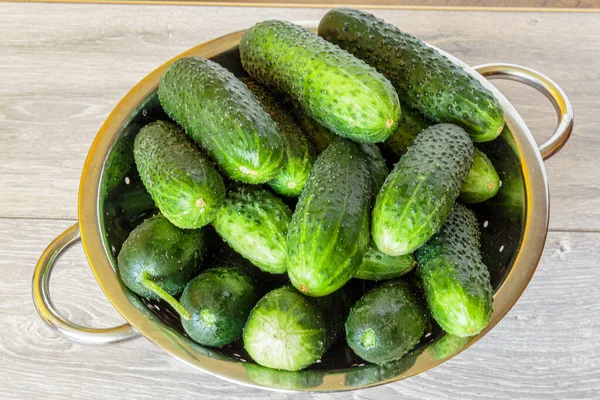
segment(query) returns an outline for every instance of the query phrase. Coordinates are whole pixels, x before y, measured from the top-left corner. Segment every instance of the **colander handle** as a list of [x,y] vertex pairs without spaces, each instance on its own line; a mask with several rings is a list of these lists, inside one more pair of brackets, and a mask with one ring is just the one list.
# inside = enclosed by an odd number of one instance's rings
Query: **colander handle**
[[565,93],[556,83],[546,76],[532,69],[514,64],[506,64],[495,63],[481,65],[474,67],[480,74],[488,79],[506,79],[521,82],[536,89],[547,97],[552,103],[557,113],[558,119],[557,127],[551,137],[538,147],[543,159],[547,159],[560,150],[567,142],[572,132],[574,120],[573,110],[570,101]]
[[38,313],[47,324],[57,332],[71,341],[86,344],[109,344],[129,340],[140,336],[129,324],[111,328],[99,329],[84,327],[67,320],[62,317],[52,302],[49,291],[49,281],[55,263],[59,260],[63,253],[81,240],[78,222],[56,238],[46,249],[41,256],[34,271],[32,292],[34,303]]

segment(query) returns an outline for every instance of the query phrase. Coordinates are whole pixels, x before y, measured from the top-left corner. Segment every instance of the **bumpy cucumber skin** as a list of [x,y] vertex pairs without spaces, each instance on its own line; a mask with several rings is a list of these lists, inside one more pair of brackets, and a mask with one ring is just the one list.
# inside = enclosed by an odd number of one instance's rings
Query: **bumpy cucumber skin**
[[331,10],[322,18],[318,30],[320,36],[344,49],[373,66],[390,80],[404,101],[432,120],[439,123],[444,122],[453,123],[463,127],[470,135],[473,142],[484,142],[492,140],[501,133],[504,123],[503,111],[498,101],[488,89],[484,88],[482,84],[445,56],[414,37],[364,11],[340,8]]
[[286,286],[270,292],[261,299],[252,310],[244,328],[243,336],[245,348],[253,359],[260,365],[271,368],[290,371],[300,370],[312,364],[322,357],[326,350],[327,327],[320,310],[312,300],[307,298],[290,286]]
[[459,198],[463,203],[472,204],[486,201],[495,196],[499,189],[500,185],[500,179],[498,174],[493,165],[487,156],[475,147],[473,164],[461,187]]
[[122,280],[128,288],[140,296],[153,299],[160,299],[157,295],[143,284],[144,274],[171,295],[175,295],[181,292],[187,283],[200,269],[207,244],[207,240],[204,230],[184,230],[177,227],[170,222],[162,215],[159,214],[146,220],[133,230],[124,243],[118,256],[118,264],[119,274]]
[[315,121],[306,114],[299,104],[294,102],[295,103],[289,104],[289,108],[294,117],[296,122],[301,129],[312,144],[318,155],[322,152],[334,141],[337,136],[329,130]]
[[385,159],[376,145],[372,144],[361,144],[360,147],[365,156],[372,179],[373,194],[376,195],[385,181],[390,172]]
[[199,57],[190,57],[176,60],[161,78],[158,90],[160,103],[167,114],[185,129],[186,133],[202,146],[225,174],[231,178],[245,183],[263,183],[274,178],[283,164],[284,158],[283,140],[275,123],[249,89],[230,72],[216,63]]
[[347,343],[358,356],[365,360],[376,364],[380,364],[401,358],[417,344],[424,333],[428,320],[427,312],[422,300],[408,284],[401,280],[394,280],[385,283],[367,292],[352,308],[345,324]]
[[492,290],[489,271],[482,261],[480,251],[480,233],[474,213],[458,202],[441,230],[416,252],[418,263],[417,270],[432,316],[445,331],[456,336],[465,337],[475,335],[482,331],[489,323],[492,311]]
[[434,124],[415,110],[401,102],[403,111],[401,120],[396,130],[382,145],[384,149],[392,153],[397,159],[406,153],[408,149],[414,142],[419,133]]
[[344,139],[338,138],[317,158],[307,184],[300,197],[291,221],[287,239],[288,251],[288,274],[293,285],[305,294],[317,297],[329,294],[340,288],[353,276],[361,262],[369,242],[369,224],[372,195],[372,183],[366,160],[358,145]]
[[413,253],[399,256],[390,256],[379,251],[374,243],[370,243],[362,262],[355,274],[354,278],[366,280],[386,280],[396,278],[405,275],[415,267],[416,263]]
[[386,180],[377,197],[373,211],[372,236],[379,250],[388,255],[396,256],[411,253],[438,231],[450,213],[453,205],[459,194],[460,187],[471,166],[473,157],[473,144],[464,130],[456,125],[448,124],[438,124],[427,129],[418,136],[414,143],[396,165]]
[[246,320],[251,310],[257,301],[258,297],[254,284],[249,276],[237,268],[212,268],[201,273],[187,284],[180,299],[180,303],[191,315],[190,319],[181,318],[182,325],[187,334],[195,341],[206,346],[223,346],[231,343],[241,336]]
[[274,191],[281,195],[291,197],[295,197],[299,196],[307,181],[315,158],[315,154],[307,139],[290,114],[284,107],[279,99],[275,98],[269,90],[250,79],[242,80],[256,96],[278,126],[282,137],[285,151],[285,160],[282,167],[274,178],[267,183]]
[[134,156],[137,168],[145,187],[164,216],[175,225],[181,228],[193,229],[202,227],[212,221],[225,196],[225,186],[222,178],[211,162],[204,157],[196,146],[187,138],[182,130],[173,123],[162,121],[158,121],[149,124],[142,128],[134,140]]
[[288,22],[271,20],[259,23],[245,32],[240,42],[240,54],[243,67],[254,79],[278,92],[286,93],[294,100],[299,102],[308,115],[338,135],[360,142],[369,143],[381,142],[391,135],[398,123],[401,113],[398,96],[390,82],[372,67],[300,26]]
[[286,262],[287,248],[286,241],[288,229],[292,214],[288,206],[279,198],[263,188],[244,185],[236,185],[229,190],[221,208],[217,213],[212,224],[219,235],[238,253],[266,272],[277,274],[286,273]]

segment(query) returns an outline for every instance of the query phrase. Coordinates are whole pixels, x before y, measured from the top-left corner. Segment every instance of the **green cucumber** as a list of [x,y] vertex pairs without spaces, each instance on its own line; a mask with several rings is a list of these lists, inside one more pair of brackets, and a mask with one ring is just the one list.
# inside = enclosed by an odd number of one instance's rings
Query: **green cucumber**
[[161,299],[165,301],[184,317],[189,318],[189,314],[173,297],[181,292],[189,281],[200,269],[206,249],[207,240],[204,230],[185,230],[178,228],[159,214],[146,220],[132,231],[124,243],[118,256],[118,268],[121,279],[128,288],[140,296],[152,299]]
[[453,205],[458,196],[461,185],[471,167],[473,156],[473,144],[464,130],[456,125],[448,124],[437,124],[420,133],[414,143],[396,165],[386,180],[377,197],[373,211],[372,236],[379,250],[386,254],[394,256],[411,253],[438,231],[450,213]]
[[355,274],[354,278],[366,280],[385,280],[399,277],[411,271],[417,263],[412,253],[399,256],[390,256],[379,251],[374,243],[370,243],[362,262]]
[[492,311],[492,290],[489,272],[481,258],[480,247],[480,233],[474,213],[458,202],[440,231],[415,253],[419,264],[416,270],[421,282],[432,316],[445,331],[453,335],[464,337],[478,334],[489,324]]
[[281,274],[286,272],[286,256],[287,252],[286,237],[292,213],[288,206],[280,199],[268,191],[259,187],[243,185],[236,185],[229,190],[221,208],[217,213],[212,224],[219,235],[237,252],[264,271],[270,273]]
[[416,111],[402,103],[401,102],[403,111],[401,120],[396,130],[382,145],[384,149],[390,152],[395,156],[396,160],[406,153],[408,149],[414,142],[420,132],[434,124],[434,123],[428,120]]
[[417,344],[424,333],[428,322],[428,317],[425,305],[414,289],[402,280],[394,280],[385,283],[367,292],[352,308],[345,324],[347,343],[358,356],[369,362],[380,364],[399,359],[407,353]]
[[386,161],[378,147],[373,144],[361,144],[360,147],[365,156],[372,179],[373,194],[376,195],[385,181],[390,172],[389,168],[387,166]]
[[288,22],[272,20],[259,23],[245,32],[240,42],[240,54],[243,67],[254,79],[278,92],[282,92],[299,103],[308,115],[338,135],[363,143],[372,143],[384,141],[395,130],[401,114],[398,96],[390,82],[373,68],[301,26]]
[[286,286],[270,292],[261,299],[252,310],[245,326],[243,334],[244,347],[257,364],[276,369],[291,371],[298,371],[314,363],[322,357],[326,350],[327,326],[321,312],[314,302],[300,293],[290,286]]
[[278,126],[282,137],[285,151],[285,160],[282,167],[274,178],[267,183],[274,191],[281,195],[286,196],[295,197],[299,196],[307,181],[314,161],[315,155],[306,137],[300,128],[298,127],[289,113],[282,105],[280,100],[276,98],[267,89],[250,79],[242,80],[256,96]]
[[324,151],[334,140],[337,136],[329,130],[315,121],[307,115],[298,103],[291,103],[289,108],[294,117],[296,122],[301,129],[312,144],[318,154]]
[[343,286],[353,276],[360,264],[369,242],[369,223],[372,200],[371,191],[372,183],[366,160],[358,145],[338,137],[317,159],[305,188],[300,197],[291,221],[287,239],[288,261],[288,274],[293,285],[303,293],[312,296],[323,296],[333,292]]
[[499,189],[500,185],[500,178],[489,158],[481,151],[475,148],[473,162],[473,164],[461,187],[459,197],[462,202],[470,204],[484,202],[495,196]]
[[[488,200],[494,196],[498,192],[500,184],[500,179],[493,165],[486,155],[476,147],[474,147],[473,163],[471,168],[461,187],[459,197],[462,202],[470,204],[483,202]],[[414,142],[420,132],[432,125],[431,123],[415,111],[403,106],[403,112],[402,119],[397,129],[394,133],[383,145],[384,149],[393,154],[396,160],[406,153],[408,149]]]
[[158,121],[149,124],[142,128],[135,139],[134,146],[134,156],[137,168],[145,187],[164,216],[176,226],[190,229],[199,228],[211,222],[225,197],[225,185],[220,175],[209,160],[204,157],[196,146],[185,135],[181,129],[172,123],[163,121]]
[[190,314],[192,318],[182,318],[181,322],[185,331],[193,340],[202,345],[218,347],[229,344],[242,335],[243,327],[252,308],[258,300],[257,290],[251,278],[238,268],[232,267],[223,267],[221,268],[212,268],[203,272],[188,283],[180,299],[180,303]]
[[160,103],[167,114],[185,129],[186,133],[202,146],[225,174],[233,179],[248,183],[263,183],[275,178],[284,161],[284,151],[283,140],[275,123],[249,89],[230,72],[215,62],[198,57],[180,58],[170,65],[167,71],[161,78],[158,90]]
[[501,133],[504,123],[503,110],[494,95],[460,66],[451,61],[445,56],[423,42],[366,12],[357,10],[340,8],[331,10],[321,19],[318,30],[321,36],[374,67],[391,81],[402,100],[435,122],[440,123],[444,122],[453,123],[462,127],[468,132],[474,142],[483,142],[493,140]]

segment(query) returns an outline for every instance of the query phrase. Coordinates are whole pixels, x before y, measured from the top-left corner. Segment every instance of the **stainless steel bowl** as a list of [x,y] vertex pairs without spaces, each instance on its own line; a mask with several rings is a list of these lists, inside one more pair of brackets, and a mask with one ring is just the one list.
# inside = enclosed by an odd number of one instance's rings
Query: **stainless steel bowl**
[[[55,330],[70,340],[89,344],[107,344],[135,338],[142,335],[173,356],[195,368],[232,382],[269,389],[323,391],[358,389],[399,380],[429,369],[452,357],[481,338],[501,320],[516,302],[532,277],[541,256],[547,235],[549,212],[548,184],[543,161],[559,150],[567,140],[572,130],[573,114],[570,103],[563,91],[550,79],[528,68],[505,64],[488,64],[471,69],[449,54],[450,59],[459,64],[494,93],[504,109],[506,126],[499,138],[481,146],[499,172],[502,182],[501,190],[491,201],[474,207],[480,223],[484,261],[490,269],[495,294],[492,320],[488,327],[478,335],[467,340],[454,340],[435,330],[429,333],[415,349],[401,360],[384,366],[364,365],[344,343],[329,351],[320,363],[306,371],[286,372],[267,369],[243,360],[246,356],[240,343],[220,349],[204,348],[185,336],[176,316],[161,304],[140,299],[124,287],[116,272],[116,256],[123,241],[136,223],[154,211],[154,206],[137,175],[131,151],[133,139],[144,124],[165,117],[156,98],[157,82],[172,60],[153,71],[129,92],[114,109],[99,131],[89,151],[82,175],[79,194],[79,221],[52,242],[39,259],[33,279],[34,302],[41,317]],[[103,291],[128,324],[109,329],[97,329],[82,327],[61,317],[49,297],[49,279],[53,266],[62,253],[81,239],[89,264]],[[483,77],[512,79],[534,87],[551,99],[558,115],[558,125],[550,139],[538,147],[525,123],[507,99]],[[240,76],[244,74],[239,61],[238,43],[244,31],[240,31],[192,48],[175,58],[195,55],[213,59]]]

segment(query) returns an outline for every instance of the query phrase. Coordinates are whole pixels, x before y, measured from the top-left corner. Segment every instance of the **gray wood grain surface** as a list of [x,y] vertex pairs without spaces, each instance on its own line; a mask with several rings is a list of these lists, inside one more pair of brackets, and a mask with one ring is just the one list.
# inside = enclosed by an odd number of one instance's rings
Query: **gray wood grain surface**
[[[0,399],[90,399],[123,398],[138,399],[237,398],[264,399],[296,397],[238,387],[195,371],[168,356],[144,339],[113,346],[87,347],[67,342],[45,326],[36,314],[31,301],[30,289],[33,266],[46,244],[76,220],[78,182],[86,153],[101,123],[121,97],[153,68],[189,47],[265,19],[318,20],[325,10],[295,9],[267,9],[0,3]],[[472,348],[438,367],[411,379],[382,387],[347,394],[309,395],[297,397],[376,399],[386,398],[507,398],[600,398],[600,184],[596,152],[600,149],[595,120],[600,90],[600,14],[376,11],[391,22],[472,64],[491,62],[514,62],[537,69],[555,79],[571,97],[576,115],[575,135],[563,151],[547,162],[552,204],[551,232],[538,271],[518,304],[496,328]],[[60,309],[75,321],[92,326],[111,326],[122,321],[99,289],[80,249],[74,249],[59,264],[53,278],[52,293]],[[515,104],[539,141],[550,135],[555,122],[554,110],[540,94],[512,83],[496,82]]]

